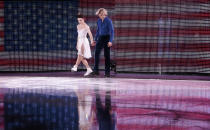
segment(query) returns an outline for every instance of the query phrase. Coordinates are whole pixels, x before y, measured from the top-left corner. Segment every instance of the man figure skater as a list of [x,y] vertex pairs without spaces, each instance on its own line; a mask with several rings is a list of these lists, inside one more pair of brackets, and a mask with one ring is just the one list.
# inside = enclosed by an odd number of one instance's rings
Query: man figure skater
[[109,18],[108,17],[107,10],[103,8],[101,8],[97,10],[96,14],[99,18],[97,22],[97,28],[95,37],[95,41],[93,43],[92,41],[92,46],[96,46],[95,49],[95,61],[94,70],[92,74],[95,75],[99,75],[99,59],[101,50],[104,48],[105,66],[105,77],[110,77],[110,47],[112,46],[112,42],[114,38],[114,30],[112,22],[113,21]]

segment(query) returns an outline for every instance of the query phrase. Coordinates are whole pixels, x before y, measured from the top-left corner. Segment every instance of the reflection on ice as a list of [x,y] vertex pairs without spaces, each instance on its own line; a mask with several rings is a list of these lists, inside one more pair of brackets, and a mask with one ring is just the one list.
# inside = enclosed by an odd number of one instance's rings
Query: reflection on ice
[[[109,79],[98,79],[94,83],[95,79],[72,78],[58,78],[61,85],[57,84],[53,85],[55,79],[47,78],[13,78],[13,83],[4,80],[0,89],[0,130],[31,130],[35,129],[42,130],[122,130],[153,129],[173,130],[182,129],[206,129],[210,128],[210,103],[209,105],[210,97],[210,82],[204,81],[190,81],[156,80]],[[52,80],[53,82],[47,82]]]

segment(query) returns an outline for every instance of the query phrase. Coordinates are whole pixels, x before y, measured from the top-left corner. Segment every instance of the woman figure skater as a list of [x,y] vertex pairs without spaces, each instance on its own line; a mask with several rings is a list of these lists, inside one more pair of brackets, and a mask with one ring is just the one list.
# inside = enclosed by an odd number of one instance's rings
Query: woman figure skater
[[82,60],[82,62],[85,66],[87,70],[85,74],[84,75],[84,76],[88,76],[89,74],[93,72],[89,65],[88,64],[87,59],[91,58],[91,55],[90,44],[87,38],[87,33],[89,36],[92,44],[93,40],[93,37],[89,27],[85,22],[83,15],[79,14],[77,18],[79,24],[77,26],[78,37],[77,40],[77,45],[76,47],[78,51],[78,56],[76,62],[76,63],[71,70],[71,71],[75,71],[76,72],[78,67],[81,62]]

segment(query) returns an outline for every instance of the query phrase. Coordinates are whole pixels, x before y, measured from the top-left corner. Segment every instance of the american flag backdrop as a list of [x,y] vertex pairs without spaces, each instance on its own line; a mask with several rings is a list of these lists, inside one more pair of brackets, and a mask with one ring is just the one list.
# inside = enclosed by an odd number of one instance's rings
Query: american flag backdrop
[[6,1],[1,3],[3,18],[2,23],[4,28],[3,33],[4,34],[2,38],[4,39],[1,45],[1,71],[39,71],[62,70],[68,70],[71,65],[75,61],[76,55],[76,49],[75,49],[77,37],[77,32],[76,28],[77,24],[77,20],[76,16],[78,13],[78,9],[79,3],[75,0],[70,1],[55,1],[51,2],[47,1],[44,2],[40,1],[29,2],[25,1],[21,2],[20,1],[12,2],[14,1],[6,2]]
[[[147,72],[170,73],[196,73],[201,74],[210,72],[210,4],[209,0],[121,0],[70,0],[72,1],[26,2],[1,2],[1,13],[0,54],[0,71],[43,71],[70,70],[76,59],[76,27],[77,23],[76,15],[79,11],[86,16],[86,21],[95,35],[97,17],[95,13],[97,9],[103,7],[107,9],[108,13],[114,24],[115,32],[115,38],[113,44],[111,55],[112,59],[117,62],[117,71],[122,72]],[[104,60],[102,55],[100,68],[104,70]],[[92,67],[94,63],[94,57],[88,61]],[[94,47],[91,51],[94,52]]]

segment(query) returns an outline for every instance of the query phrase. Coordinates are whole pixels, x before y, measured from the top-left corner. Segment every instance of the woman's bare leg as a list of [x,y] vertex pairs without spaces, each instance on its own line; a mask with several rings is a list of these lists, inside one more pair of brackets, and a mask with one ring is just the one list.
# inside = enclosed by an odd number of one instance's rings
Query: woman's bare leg
[[[83,61],[82,62],[85,66],[86,68],[90,68],[90,66],[88,64],[87,60],[83,57],[81,57],[81,61],[79,62]],[[81,48],[81,52],[84,56],[84,45],[82,45]]]
[[78,66],[79,66],[79,65],[81,62],[83,58],[81,55],[78,55],[77,60],[75,65]]
[[[84,56],[78,55],[77,60],[75,65],[78,66],[79,66],[79,65],[83,59],[83,57]],[[84,45],[81,46],[81,51],[82,55],[84,55]]]
[[86,68],[90,68],[90,67],[86,59],[84,57],[82,60],[83,65],[84,64]]

